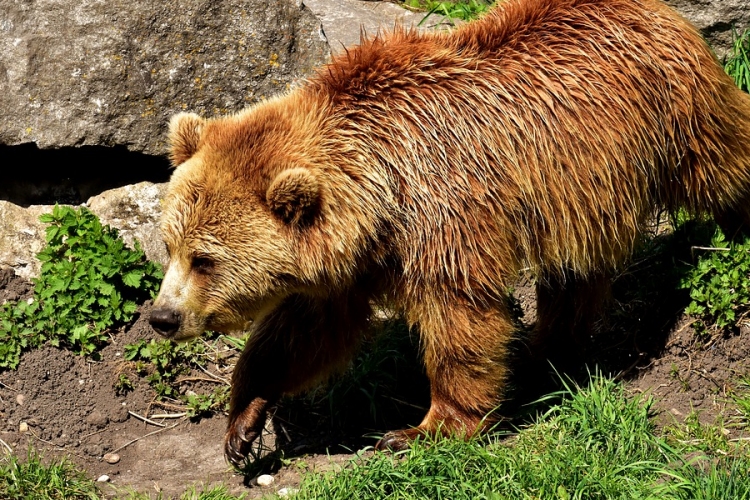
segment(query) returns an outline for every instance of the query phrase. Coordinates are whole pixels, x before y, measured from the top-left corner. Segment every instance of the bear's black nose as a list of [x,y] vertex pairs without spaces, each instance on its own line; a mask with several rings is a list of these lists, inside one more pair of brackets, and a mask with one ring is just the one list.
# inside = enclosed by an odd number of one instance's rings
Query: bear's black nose
[[181,319],[181,315],[172,309],[166,308],[157,308],[152,311],[149,320],[152,327],[161,335],[169,338],[173,337],[180,327]]

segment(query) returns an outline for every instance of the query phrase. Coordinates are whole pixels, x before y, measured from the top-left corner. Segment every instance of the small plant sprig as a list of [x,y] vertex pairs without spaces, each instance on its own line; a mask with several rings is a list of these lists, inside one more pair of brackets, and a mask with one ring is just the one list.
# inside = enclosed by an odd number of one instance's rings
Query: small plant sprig
[[696,319],[695,327],[697,332],[705,334],[715,332],[734,327],[740,319],[746,316],[750,310],[750,239],[733,243],[728,242],[722,232],[718,228],[711,242],[711,247],[703,250],[696,265],[688,271],[681,283],[682,288],[690,289],[691,302],[684,311]]
[[117,230],[101,224],[96,215],[84,207],[77,209],[65,206],[55,206],[52,212],[41,216],[40,221],[47,224],[45,247],[37,256],[42,263],[40,276],[35,280],[34,297],[28,301],[4,305],[0,310],[0,368],[15,368],[18,364],[21,352],[40,345],[47,340],[54,346],[65,346],[80,354],[92,354],[105,343],[107,330],[132,320],[138,303],[156,294],[163,275],[159,265],[149,261],[136,241],[133,250],[126,247]]
[[188,393],[184,395],[180,393],[179,386],[181,382],[179,376],[187,375],[193,370],[205,371],[206,362],[222,363],[224,358],[218,355],[222,346],[226,346],[225,351],[237,352],[244,344],[243,340],[210,333],[201,338],[182,343],[176,343],[169,340],[142,340],[124,347],[124,358],[135,363],[136,371],[147,380],[159,398],[180,401],[185,405],[187,414],[190,418],[207,415],[217,411],[227,411],[229,401],[229,384],[216,378],[216,386],[209,393],[203,394]]

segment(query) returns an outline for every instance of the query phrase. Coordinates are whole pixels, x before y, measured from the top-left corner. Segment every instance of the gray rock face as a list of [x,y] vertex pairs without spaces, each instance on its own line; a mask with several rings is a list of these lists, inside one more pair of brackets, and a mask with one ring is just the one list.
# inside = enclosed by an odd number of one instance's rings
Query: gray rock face
[[159,155],[165,153],[164,132],[170,114],[187,109],[211,116],[237,111],[246,105],[284,90],[294,81],[328,59],[329,50],[318,20],[297,0],[181,0],[173,3],[148,0],[39,0],[31,2],[0,0],[0,117],[0,143],[10,145],[33,142],[42,148],[87,145],[126,145],[130,150]]
[[740,31],[750,26],[750,3],[746,0],[665,0],[667,4],[673,7],[694,24],[698,28],[720,58],[724,57],[731,47],[733,38],[732,32],[734,28]]
[[134,240],[138,240],[148,259],[165,265],[168,260],[167,252],[160,233],[161,201],[166,193],[167,183],[157,184],[147,182],[140,183],[106,191],[89,199],[86,204],[90,210],[98,216],[103,224],[107,224],[118,229],[123,240],[132,248]]
[[[417,27],[427,15],[423,12],[412,12],[390,2],[355,0],[304,0],[304,2],[322,22],[324,31],[333,53],[343,52],[344,48],[359,44],[362,30],[369,36],[373,36],[380,30],[392,30],[396,24],[406,27]],[[432,15],[419,27],[423,29],[433,29],[438,26],[448,27],[442,15]]]

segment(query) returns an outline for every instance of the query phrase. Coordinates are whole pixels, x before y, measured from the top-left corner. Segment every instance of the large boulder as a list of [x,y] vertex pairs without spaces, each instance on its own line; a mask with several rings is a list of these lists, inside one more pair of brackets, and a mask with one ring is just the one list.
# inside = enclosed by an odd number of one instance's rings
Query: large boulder
[[164,131],[170,114],[187,109],[210,115],[233,112],[264,97],[278,93],[328,59],[329,50],[318,19],[298,0],[182,0],[174,3],[149,0],[38,0],[31,2],[0,0],[0,140],[0,144],[36,143],[40,148],[89,145],[106,146],[123,145],[134,151],[155,154],[165,154]]
[[[750,3],[746,0],[665,0],[667,4],[673,7],[700,29],[705,38],[720,58],[724,57],[732,47],[733,37],[733,30],[742,31],[750,26]],[[665,40],[664,44],[669,44],[670,40]]]

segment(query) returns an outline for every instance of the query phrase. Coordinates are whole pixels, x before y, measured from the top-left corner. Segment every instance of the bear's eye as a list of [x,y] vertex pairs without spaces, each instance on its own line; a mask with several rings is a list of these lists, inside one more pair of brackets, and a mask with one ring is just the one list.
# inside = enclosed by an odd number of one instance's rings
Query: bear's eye
[[193,256],[191,263],[191,268],[197,272],[201,274],[207,275],[212,273],[214,269],[215,265],[214,260],[207,256]]

